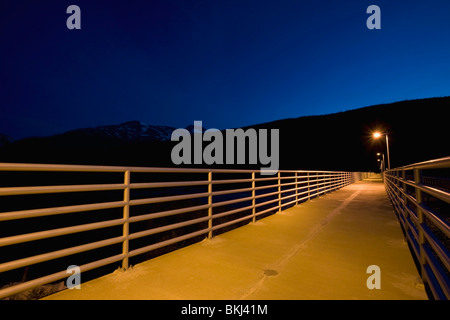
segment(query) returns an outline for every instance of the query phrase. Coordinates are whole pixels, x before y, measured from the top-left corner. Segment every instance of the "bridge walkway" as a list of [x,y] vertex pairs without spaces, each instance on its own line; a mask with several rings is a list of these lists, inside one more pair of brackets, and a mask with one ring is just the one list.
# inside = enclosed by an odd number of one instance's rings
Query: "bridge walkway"
[[[47,297],[46,299],[203,299],[284,299],[427,299],[426,293],[394,211],[385,192],[383,183],[372,180],[361,181],[232,231],[136,265],[126,271],[118,271],[82,284],[80,289],[65,290]],[[379,288],[369,289],[367,283],[368,277],[376,278],[366,271],[372,265],[379,266]]]

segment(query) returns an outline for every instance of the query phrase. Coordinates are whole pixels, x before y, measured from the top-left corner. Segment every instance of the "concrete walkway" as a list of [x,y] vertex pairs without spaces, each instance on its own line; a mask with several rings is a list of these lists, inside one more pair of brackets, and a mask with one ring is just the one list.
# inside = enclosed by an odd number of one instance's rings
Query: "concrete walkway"
[[[142,263],[126,271],[120,271],[82,284],[81,289],[66,290],[50,296],[46,299],[235,299],[428,299],[394,212],[388,200],[382,182],[365,181],[353,184],[342,189],[221,235]],[[372,273],[367,273],[367,268],[373,264],[380,268],[380,289],[368,289],[366,282]]]

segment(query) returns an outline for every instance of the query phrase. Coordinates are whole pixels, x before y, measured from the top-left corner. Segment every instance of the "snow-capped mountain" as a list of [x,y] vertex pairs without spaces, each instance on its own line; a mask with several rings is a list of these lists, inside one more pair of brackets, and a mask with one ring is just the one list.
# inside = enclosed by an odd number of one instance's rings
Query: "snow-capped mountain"
[[185,129],[191,133],[191,134],[196,133],[205,132],[205,128],[201,127],[203,126],[197,126],[199,127],[192,125],[190,125],[185,128]]
[[91,128],[76,129],[65,133],[63,135],[100,137],[126,142],[131,141],[170,141],[172,132],[177,129],[169,126],[158,126],[148,125],[139,121],[131,121],[115,125],[108,125]]
[[[159,141],[171,141],[172,132],[178,128],[167,126],[161,126],[149,125],[139,121],[130,121],[115,125],[108,125],[91,128],[78,129],[67,132],[62,135],[102,138],[110,140],[119,140],[123,142]],[[195,132],[204,132],[205,130],[203,127],[199,128],[190,125],[185,128],[191,135]]]

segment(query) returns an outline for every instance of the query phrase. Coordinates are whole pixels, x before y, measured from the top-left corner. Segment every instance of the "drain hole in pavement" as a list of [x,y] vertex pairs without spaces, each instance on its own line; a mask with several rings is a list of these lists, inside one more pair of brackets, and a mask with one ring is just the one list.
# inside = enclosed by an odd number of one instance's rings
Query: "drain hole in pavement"
[[265,275],[268,276],[274,276],[278,274],[279,273],[275,270],[271,269],[266,269],[264,272]]

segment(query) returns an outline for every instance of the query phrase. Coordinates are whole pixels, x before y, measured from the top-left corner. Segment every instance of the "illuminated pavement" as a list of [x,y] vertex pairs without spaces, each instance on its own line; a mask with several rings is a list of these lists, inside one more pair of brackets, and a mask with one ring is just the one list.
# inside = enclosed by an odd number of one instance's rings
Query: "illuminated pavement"
[[[66,290],[48,297],[49,299],[246,299],[428,299],[394,212],[387,197],[382,183],[366,181],[356,183],[334,192],[256,222],[221,235],[142,263],[125,272],[121,271],[81,284],[81,289]],[[366,283],[369,275],[366,268],[372,264],[380,267],[380,289],[368,289]]]

